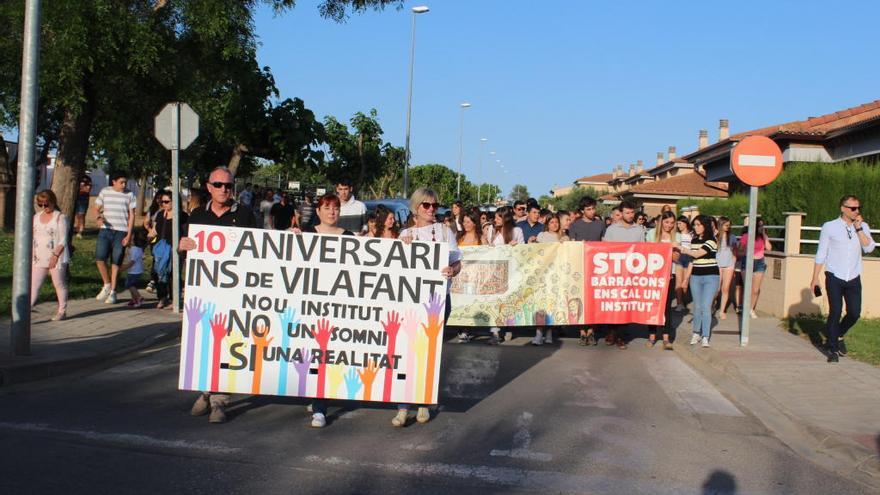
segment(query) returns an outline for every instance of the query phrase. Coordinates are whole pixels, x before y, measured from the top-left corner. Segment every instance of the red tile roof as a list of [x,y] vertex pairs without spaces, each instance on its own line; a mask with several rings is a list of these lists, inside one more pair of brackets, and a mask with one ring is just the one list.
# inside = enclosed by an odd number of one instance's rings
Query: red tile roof
[[602,173],[594,175],[590,176],[587,176],[580,178],[575,181],[576,183],[587,182],[599,182],[606,183],[614,178],[612,173]]
[[786,123],[767,127],[736,134],[730,137],[730,141],[738,141],[750,135],[759,135],[770,136],[776,134],[815,135],[823,135],[847,127],[870,120],[880,118],[880,99],[875,101],[817,117],[812,117],[805,120]]
[[705,175],[700,172],[696,172],[670,177],[666,179],[640,184],[620,193],[620,195],[639,194],[678,195],[686,197],[728,197],[727,184],[723,183],[705,181]]

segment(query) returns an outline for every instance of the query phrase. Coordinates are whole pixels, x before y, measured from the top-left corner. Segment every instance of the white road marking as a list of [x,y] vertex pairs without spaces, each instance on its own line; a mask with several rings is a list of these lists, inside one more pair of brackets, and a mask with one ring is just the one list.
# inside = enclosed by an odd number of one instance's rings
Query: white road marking
[[741,417],[745,415],[713,387],[710,383],[677,357],[673,355],[656,356],[642,357],[646,368],[665,393],[682,412],[700,414],[713,414],[726,416]]
[[743,154],[739,156],[739,165],[742,166],[770,167],[774,167],[776,164],[776,156],[760,155],[751,155]]
[[534,452],[530,451],[531,435],[528,428],[533,420],[533,415],[528,412],[523,412],[517,420],[517,425],[518,429],[514,436],[513,441],[512,448],[503,450],[494,449],[490,452],[490,456],[499,457],[499,456],[538,461],[548,462],[552,460],[552,455],[547,453]]
[[543,493],[616,493],[639,494],[696,494],[701,493],[693,487],[675,486],[662,486],[654,480],[640,480],[634,477],[627,479],[618,479],[596,474],[586,476],[550,471],[527,470],[523,469],[477,465],[434,463],[384,463],[355,461],[338,457],[322,457],[313,455],[305,457],[305,462],[340,468],[346,468],[354,472],[366,473],[379,471],[414,478],[430,477],[451,478],[479,481],[491,484],[509,487],[515,487],[519,490],[534,490]]
[[16,423],[0,422],[0,429],[27,432],[67,435],[93,441],[117,443],[138,447],[159,448],[186,450],[199,450],[225,454],[237,452],[241,449],[233,447],[201,441],[171,440],[161,439],[144,435],[124,433],[114,433],[98,432],[90,430],[77,430],[54,428],[44,424],[28,423]]

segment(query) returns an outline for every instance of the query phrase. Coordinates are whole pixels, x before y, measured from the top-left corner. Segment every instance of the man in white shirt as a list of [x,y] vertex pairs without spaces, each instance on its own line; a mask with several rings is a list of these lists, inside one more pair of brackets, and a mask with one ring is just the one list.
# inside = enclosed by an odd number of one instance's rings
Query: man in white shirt
[[[819,274],[825,271],[825,287],[829,304],[829,312],[827,322],[828,347],[829,351],[828,362],[835,363],[847,353],[844,337],[847,331],[857,322],[860,316],[862,290],[860,276],[862,269],[862,255],[873,251],[876,245],[870,234],[870,227],[864,222],[860,213],[860,201],[856,196],[846,195],[840,201],[841,216],[822,225],[811,285],[814,294],[819,294]],[[846,304],[846,314],[841,321],[842,308],[844,300]]]
[[352,192],[352,186],[350,180],[344,179],[338,181],[336,185],[336,192],[341,203],[339,217],[337,224],[340,227],[355,233],[360,233],[365,223],[367,211],[366,206],[361,202],[356,200]]

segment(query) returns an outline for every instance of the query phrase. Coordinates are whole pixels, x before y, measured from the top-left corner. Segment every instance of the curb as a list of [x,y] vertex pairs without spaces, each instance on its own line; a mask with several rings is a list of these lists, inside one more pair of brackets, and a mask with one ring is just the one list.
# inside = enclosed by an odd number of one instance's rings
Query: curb
[[131,353],[145,349],[178,338],[180,334],[180,327],[179,323],[170,322],[167,326],[163,326],[160,332],[149,337],[135,344],[119,348],[109,352],[87,356],[83,356],[46,362],[30,363],[23,363],[0,368],[0,388],[18,384],[52,378],[77,371],[91,366],[108,362],[119,358]]
[[676,346],[675,351],[679,357],[720,387],[725,394],[744,407],[784,444],[799,455],[825,468],[859,482],[873,489],[880,489],[880,457],[873,451],[838,433],[815,426],[789,412],[769,395],[751,386],[747,382],[730,362],[711,350],[707,352],[692,346]]

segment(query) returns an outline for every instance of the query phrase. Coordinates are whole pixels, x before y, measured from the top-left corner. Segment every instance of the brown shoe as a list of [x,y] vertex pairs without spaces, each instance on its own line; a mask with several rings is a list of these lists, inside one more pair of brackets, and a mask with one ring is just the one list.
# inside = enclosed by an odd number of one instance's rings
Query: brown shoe
[[671,342],[665,341],[664,341],[663,345],[663,349],[671,351],[674,350],[673,344]]
[[227,420],[225,412],[223,406],[215,406],[211,408],[211,412],[209,418],[209,423],[223,423]]
[[191,416],[201,416],[207,414],[211,409],[209,400],[209,396],[206,394],[200,394],[196,401],[194,403],[191,409]]

